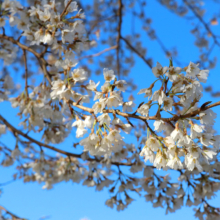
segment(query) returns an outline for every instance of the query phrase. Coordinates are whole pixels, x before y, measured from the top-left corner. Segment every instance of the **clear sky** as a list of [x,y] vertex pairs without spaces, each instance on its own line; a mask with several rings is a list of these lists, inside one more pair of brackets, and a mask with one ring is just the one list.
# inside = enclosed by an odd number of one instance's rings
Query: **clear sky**
[[[67,183],[63,182],[58,184],[51,190],[42,190],[42,184],[32,183],[23,184],[22,179],[2,187],[3,194],[0,198],[0,204],[19,216],[32,220],[36,220],[44,217],[53,220],[78,220],[86,218],[92,220],[131,220],[135,219],[142,220],[142,219],[155,220],[159,219],[170,220],[194,219],[192,208],[185,207],[173,214],[165,215],[165,211],[161,208],[153,208],[151,203],[146,203],[144,198],[134,196],[135,200],[125,211],[118,212],[114,209],[107,208],[104,203],[110,197],[107,190],[96,192],[94,188],[90,188],[77,184]],[[157,1],[149,1],[147,10],[148,17],[153,16],[153,26],[157,28],[158,35],[163,41],[167,48],[175,47],[178,43],[180,49],[179,54],[179,59],[185,64],[195,60],[198,56],[198,50],[194,45],[194,37],[189,34],[190,29],[188,20],[182,19],[176,16],[162,7]],[[136,65],[132,70],[130,75],[138,85],[138,89],[132,93],[135,97],[140,88],[147,88],[155,79],[149,68],[140,60],[136,57]],[[156,58],[163,65],[168,65],[169,61],[164,55],[157,43],[143,37],[142,41],[148,48],[147,56]],[[0,113],[16,126],[20,121],[15,117],[17,110],[11,108],[9,103],[0,103]],[[220,74],[219,76],[220,64],[218,64],[215,69],[211,70],[207,85],[212,85],[215,90],[219,90]],[[0,167],[0,184],[8,181],[12,179],[12,174],[15,167],[5,168]],[[219,100],[210,96],[206,92],[200,104],[210,100],[214,102]],[[14,147],[14,141],[9,134],[1,140]],[[74,134],[64,143],[70,146],[74,138]],[[215,129],[218,130],[220,123],[220,115],[216,121]],[[220,197],[212,201],[215,205],[220,204]],[[128,26],[123,23],[123,33],[126,33]],[[138,96],[136,103],[140,103],[143,96]],[[216,106],[213,110],[218,113],[220,108]],[[99,47],[96,51],[100,51],[103,47]],[[213,53],[220,52],[216,48]],[[93,80],[98,81],[94,75]],[[206,6],[211,10],[211,5]],[[141,28],[140,24],[135,28]],[[111,69],[111,66],[106,67]]]

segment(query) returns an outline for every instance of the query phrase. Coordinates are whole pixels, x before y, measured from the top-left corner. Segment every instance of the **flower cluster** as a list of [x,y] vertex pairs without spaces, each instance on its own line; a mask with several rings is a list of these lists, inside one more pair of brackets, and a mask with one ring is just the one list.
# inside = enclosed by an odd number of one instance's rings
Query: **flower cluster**
[[[15,90],[14,79],[9,71],[3,71],[0,78],[0,102],[10,101],[12,107],[19,109],[20,124],[27,133],[17,129],[0,115],[0,136],[4,136],[10,130],[17,140],[14,149],[9,148],[1,142],[0,151],[3,155],[1,165],[5,167],[12,165],[15,161],[19,161],[18,172],[20,177],[26,182],[34,181],[46,183],[42,188],[51,189],[53,185],[62,181],[82,182],[89,187],[96,187],[97,192],[106,187],[110,187],[111,198],[106,201],[106,205],[112,208],[116,206],[119,211],[125,209],[133,200],[127,192],[131,191],[140,194],[144,191],[146,200],[152,202],[154,207],[166,207],[166,213],[173,212],[181,207],[186,200],[186,206],[197,205],[213,196],[216,191],[220,189],[219,178],[220,173],[218,157],[220,145],[220,135],[216,135],[213,126],[215,122],[216,115],[211,108],[220,104],[211,105],[207,102],[200,106],[203,93],[202,83],[206,83],[209,74],[209,70],[201,70],[198,64],[191,62],[185,67],[175,67],[171,60],[169,66],[162,66],[159,62],[152,69],[152,73],[157,79],[147,88],[141,88],[137,95],[144,95],[143,101],[139,104],[133,101],[136,96],[127,98],[126,93],[129,81],[121,78],[112,67],[103,69],[103,77],[98,83],[91,79],[91,74],[85,66],[78,67],[79,60],[78,55],[93,45],[87,36],[83,20],[86,17],[75,1],[64,0],[63,5],[55,0],[36,1],[31,7],[25,7],[15,0],[4,0],[1,4],[0,28],[9,23],[11,27],[15,27],[21,32],[18,38],[7,36],[3,27],[4,34],[0,36],[0,58],[4,60],[5,66],[12,64],[19,56],[21,48],[23,53],[23,60],[25,69],[23,91]],[[63,143],[71,134],[75,135],[73,148],[77,148],[77,154],[49,145]],[[35,85],[31,85],[32,75],[30,62],[32,55],[41,68],[39,72],[43,72],[44,77],[38,77]],[[206,204],[196,211],[196,215],[202,219],[204,215],[214,216],[219,211]],[[157,174],[160,169],[166,170],[170,169],[179,171],[179,183],[172,183],[169,175],[162,176]],[[29,132],[41,133],[41,142],[29,136]],[[60,154],[54,156],[51,152],[44,152],[45,147]],[[143,170],[143,177],[136,177],[132,175]],[[125,174],[122,166],[128,166],[130,174]],[[39,147],[37,151],[35,144]]]
[[[156,167],[160,169],[168,167],[174,169],[181,169],[186,168],[191,171],[195,168],[201,172],[203,171],[203,165],[208,164],[210,160],[213,160],[220,145],[219,146],[220,135],[214,135],[214,131],[210,126],[214,124],[214,119],[216,118],[216,114],[210,109],[199,112],[199,117],[192,113],[198,108],[197,105],[202,96],[203,89],[201,83],[202,82],[206,82],[209,71],[207,70],[200,70],[196,64],[191,62],[188,66],[184,68],[176,67],[172,66],[163,68],[159,62],[152,70],[153,74],[162,81],[162,85],[160,89],[155,91],[152,96],[152,89],[154,85],[147,89],[142,89],[139,94],[143,93],[151,99],[148,103],[142,105],[137,112],[145,116],[148,116],[149,109],[155,102],[158,106],[158,110],[161,115],[163,111],[169,113],[173,116],[172,110],[177,107],[180,115],[172,120],[175,122],[175,128],[172,121],[161,118],[160,115],[154,123],[154,131],[152,131],[140,155],[145,157],[145,161],[149,160]],[[164,131],[165,136],[157,135]],[[168,84],[169,80],[172,83],[169,88]]]

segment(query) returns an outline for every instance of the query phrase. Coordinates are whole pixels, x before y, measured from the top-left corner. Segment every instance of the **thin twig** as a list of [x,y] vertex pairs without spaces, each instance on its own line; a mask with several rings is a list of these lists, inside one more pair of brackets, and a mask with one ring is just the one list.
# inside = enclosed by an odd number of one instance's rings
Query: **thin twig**
[[[184,115],[174,115],[173,117],[169,118],[160,118],[160,120],[164,120],[163,121],[168,123],[172,121],[177,121],[180,119],[193,117],[202,112],[206,110],[220,105],[220,101],[210,105],[209,105],[203,108],[199,108],[196,110]],[[157,120],[159,119],[155,116],[146,117],[134,114],[124,113],[119,110],[103,110],[103,113],[116,113],[116,114],[126,118],[135,118],[143,121],[144,120]],[[84,107],[86,106],[77,105],[76,102],[70,101],[69,101],[72,105],[82,110],[86,111],[90,113],[94,113],[94,111],[92,108]]]
[[220,46],[220,44],[217,39],[216,35],[213,33],[208,25],[203,19],[196,11],[193,7],[187,0],[183,0],[183,1],[193,13],[200,21],[204,26],[205,28],[208,32],[212,36],[215,43],[216,44],[219,46]]
[[[33,138],[28,135],[17,129],[11,124],[2,116],[0,114],[0,119],[12,132],[22,136],[32,142],[38,145],[39,146],[49,149],[67,156],[81,159],[81,154],[76,154],[59,149],[49,145],[43,143]],[[135,163],[131,163],[115,162],[111,162],[112,165],[132,166]],[[97,158],[90,158],[86,159],[89,161],[93,161],[100,162],[104,160],[104,158],[99,159]]]
[[91,55],[84,56],[78,59],[81,60],[86,58],[90,58],[100,56],[102,54],[111,50],[113,50],[117,48],[117,45],[110,47],[103,50],[95,54],[91,54]]
[[67,4],[60,16],[60,18],[61,20],[63,16],[66,12],[68,8],[72,1],[73,0],[70,0]]
[[13,219],[17,220],[16,219],[20,220],[25,218],[21,218],[9,211],[7,209],[0,205],[0,210],[6,211],[5,212],[13,217]]
[[122,0],[120,0],[118,1],[119,7],[118,12],[119,20],[118,24],[117,29],[118,34],[116,42],[117,46],[116,54],[117,58],[117,70],[118,76],[120,79],[120,59],[119,55],[120,51],[120,44],[121,34],[122,18],[122,9],[123,7]]
[[25,89],[27,99],[28,97],[28,80],[27,82],[28,78],[28,73],[27,62],[26,51],[27,50],[23,49],[23,53],[25,68]]
[[28,47],[25,45],[24,45],[17,41],[12,37],[7,36],[3,35],[0,35],[0,38],[2,38],[7,40],[20,47],[21,49],[26,50],[30,52],[35,55],[36,58],[42,62],[42,64],[44,67],[42,68],[44,72],[43,72],[45,76],[50,84],[51,86],[51,81],[52,83],[49,72],[47,71],[46,66],[48,66],[48,64],[46,60],[41,56],[42,55],[38,53],[29,47]]
[[131,50],[132,48],[132,52],[133,51],[141,58],[142,58],[143,61],[151,68],[152,68],[151,62],[144,57],[136,48],[134,48],[128,40],[121,36],[121,38],[130,48]]

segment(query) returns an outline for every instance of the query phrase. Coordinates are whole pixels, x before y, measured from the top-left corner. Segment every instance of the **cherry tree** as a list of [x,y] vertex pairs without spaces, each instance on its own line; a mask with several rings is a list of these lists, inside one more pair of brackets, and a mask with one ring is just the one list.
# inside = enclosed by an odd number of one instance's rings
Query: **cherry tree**
[[[187,65],[181,65],[175,50],[167,50],[151,26],[151,19],[146,17],[144,13],[145,1],[128,1],[118,0],[97,2],[86,6],[79,2],[70,0],[60,1],[51,0],[35,1],[28,1],[23,5],[17,0],[3,0],[1,4],[0,24],[1,28],[0,41],[0,56],[2,64],[0,83],[0,102],[11,102],[11,107],[18,109],[19,124],[13,124],[8,116],[0,115],[0,134],[2,138],[9,133],[14,136],[16,144],[12,147],[0,141],[1,166],[8,167],[17,164],[18,168],[13,175],[14,180],[21,179],[25,182],[34,182],[44,183],[43,189],[50,189],[59,182],[70,181],[91,187],[99,191],[107,188],[111,194],[110,198],[106,198],[106,205],[119,211],[128,207],[133,202],[132,193],[143,196],[156,207],[165,207],[167,213],[172,213],[186,205],[194,208],[196,217],[200,219],[220,219],[220,207],[214,207],[209,204],[209,200],[214,197],[220,188],[220,168],[219,157],[220,137],[213,128],[217,114],[211,109],[220,105],[220,101],[213,103],[209,101],[203,103],[199,102],[204,93],[203,88],[209,75],[209,69],[214,68],[217,57],[214,61],[209,59],[212,49],[219,46],[218,37],[212,31],[209,24],[203,20],[204,12],[200,1],[185,0],[181,1],[159,0],[157,1],[178,15],[185,17],[189,11],[197,18],[204,29],[196,27],[193,33],[196,38],[195,45],[202,50],[197,62],[188,61]],[[134,17],[139,18],[150,38],[157,41],[169,59],[166,66],[162,66],[159,59],[146,58],[146,49],[142,45],[137,34],[125,37],[122,33],[122,24],[126,11],[131,9]],[[148,71],[155,79],[148,88],[138,88],[137,94],[143,99],[141,103],[136,102],[134,95],[127,95],[137,87],[129,76],[129,71],[134,65],[134,55],[140,57],[148,67]],[[91,53],[97,44],[94,35],[99,39],[102,29],[104,32],[102,44],[110,46],[98,53]],[[22,219],[1,205],[1,219]],[[75,141],[68,149],[61,144],[73,133]],[[177,172],[178,178],[172,180],[169,174],[161,175],[160,170]],[[102,9],[108,5],[114,14],[107,16],[102,14]],[[135,3],[142,5],[140,12],[135,10]],[[89,61],[97,64],[94,69],[90,68]],[[137,140],[134,145],[128,141],[132,137]],[[207,39],[202,31],[208,32],[211,39]],[[212,18],[210,25],[215,24],[218,19]],[[101,24],[106,19],[108,26]],[[214,41],[210,48],[209,41]],[[99,63],[94,59],[100,57]],[[114,57],[107,54],[114,53]],[[40,135],[41,139],[35,137]]]

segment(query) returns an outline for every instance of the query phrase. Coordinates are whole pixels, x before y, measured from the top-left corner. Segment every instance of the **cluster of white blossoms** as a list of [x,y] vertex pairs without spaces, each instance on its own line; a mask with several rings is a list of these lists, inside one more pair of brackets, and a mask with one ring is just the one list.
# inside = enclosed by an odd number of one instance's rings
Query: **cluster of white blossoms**
[[[90,128],[90,133],[88,137],[80,141],[80,145],[84,146],[84,151],[89,151],[91,155],[105,155],[107,156],[114,152],[120,151],[125,144],[119,130],[123,130],[126,134],[130,132],[132,128],[130,124],[125,124],[118,118],[114,115],[113,119],[111,119],[110,115],[104,110],[108,109],[112,109],[114,107],[123,106],[123,110],[132,110],[133,102],[123,103],[121,95],[121,92],[125,91],[126,81],[124,80],[117,80],[113,70],[104,69],[104,76],[105,82],[101,88],[101,91],[97,91],[97,87],[100,83],[94,84],[96,83],[90,79],[89,84],[85,85],[80,85],[85,89],[91,92],[91,91],[95,93],[94,99],[95,103],[92,108],[94,115],[90,116],[87,115],[82,117],[81,119],[75,114],[76,121],[71,126],[77,127],[76,134],[77,138],[83,137],[88,131]],[[76,69],[71,73],[71,77],[68,78],[66,82],[60,79],[52,82],[52,91],[50,94],[52,99],[59,99],[70,100],[81,103],[90,101],[88,95],[83,95],[76,92],[72,89],[76,83],[81,82],[87,80],[87,75],[85,71],[81,69]],[[97,114],[101,114],[100,115],[96,117]],[[118,91],[114,90],[118,89]]]
[[[18,1],[12,0],[5,0],[1,5],[2,15],[0,23],[2,27],[9,22],[10,26],[14,26],[23,31],[21,35],[26,38],[30,45],[48,45],[55,54],[58,54],[59,58],[51,68],[50,74],[57,73],[62,69],[65,73],[77,65],[74,51],[79,52],[88,48],[90,43],[85,36],[85,29],[82,20],[85,16],[78,7],[77,2],[72,2],[68,5],[68,0],[63,1],[66,9],[62,15],[61,12],[62,4],[54,1],[36,1],[34,5],[29,8],[23,7]],[[55,92],[51,93],[50,88],[44,82],[34,88],[32,92],[27,96],[25,91],[15,98],[10,98],[13,107],[19,107],[20,110],[19,115],[25,117],[25,120],[20,123],[26,129],[36,131],[44,131],[42,138],[47,143],[60,143],[68,136],[71,130],[71,123],[65,120],[69,115],[66,103],[59,105],[59,103],[52,103],[51,98],[55,99],[58,92],[62,93],[60,99],[64,98],[77,100],[82,96],[70,89],[66,89],[63,80],[53,80],[52,85]],[[1,39],[0,57],[4,60],[5,65],[10,65],[17,56],[18,51],[18,47],[14,46],[13,43],[5,39]],[[6,84],[13,82],[11,79],[9,83],[10,76],[7,75],[1,79],[4,91],[0,92],[0,101],[7,100],[10,93],[10,88]],[[74,69],[72,73],[73,82],[69,82],[69,88],[71,83],[86,80],[86,72],[82,69]],[[88,97],[84,96],[82,102],[89,102]],[[55,74],[54,79],[60,78]],[[78,75],[83,75],[84,77],[79,78]],[[65,92],[60,91],[61,86]],[[70,14],[72,17],[65,17]],[[13,88],[13,85],[8,85]]]
[[[148,159],[153,165],[159,169],[168,167],[174,169],[181,169],[186,168],[191,171],[197,168],[201,173],[203,170],[203,166],[215,158],[216,152],[219,148],[220,135],[214,135],[214,131],[211,127],[214,123],[216,115],[211,109],[199,112],[199,116],[193,115],[193,112],[198,109],[197,105],[202,95],[203,88],[200,82],[206,82],[208,75],[208,70],[200,70],[196,64],[190,62],[189,66],[184,68],[169,66],[171,67],[163,67],[158,63],[152,70],[153,74],[163,83],[159,90],[152,91],[157,80],[148,88],[142,89],[138,94],[144,93],[150,100],[146,103],[139,106],[136,112],[143,116],[147,116],[146,119],[150,119],[149,115],[149,111],[152,105],[157,104],[159,113],[154,123],[155,130],[149,131],[150,135],[147,140],[141,152],[141,156],[144,156],[146,162]],[[101,91],[96,90],[99,84],[91,80],[88,85],[80,85],[86,89],[94,92],[94,101],[96,101],[92,107],[93,115],[89,116],[87,115],[80,119],[78,116],[72,126],[77,126],[76,137],[82,138],[90,129],[89,136],[80,141],[80,145],[84,146],[84,151],[89,151],[91,155],[101,156],[102,155],[109,156],[112,152],[116,152],[121,150],[125,144],[120,132],[130,133],[132,127],[130,123],[126,124],[122,122],[120,118],[116,117],[117,111],[112,108],[123,107],[122,110],[128,112],[135,106],[132,101],[124,102],[120,92],[125,92],[126,86],[126,80],[117,80],[113,70],[104,69],[104,76],[105,82],[101,87]],[[75,92],[72,89],[77,82],[83,81],[87,80],[86,72],[81,69],[75,69],[71,74],[73,75],[65,81],[59,79],[52,82],[52,91],[50,95],[52,99],[59,99],[72,100],[76,102],[87,102],[89,99],[87,95],[82,95]],[[174,108],[178,108],[179,116],[173,119],[175,126],[170,119],[160,117],[163,111],[175,116]],[[164,131],[163,135],[157,134]]]
[[[81,19],[84,15],[78,8],[76,2],[72,2],[63,14],[78,12],[67,19],[58,12],[59,4],[54,1],[37,3],[29,9],[25,9],[14,1],[4,1],[2,8],[6,11],[5,16],[7,20],[7,12],[10,13],[10,24],[17,25],[17,28],[23,30],[23,34],[31,45],[47,44],[50,48],[60,55],[51,69],[53,74],[51,88],[45,83],[35,87],[28,97],[25,92],[15,98],[10,98],[13,107],[20,107],[20,116],[26,116],[25,120],[21,122],[25,129],[44,132],[42,138],[47,143],[61,143],[71,132],[71,118],[76,118],[72,125],[76,130],[76,138],[83,138],[80,143],[91,155],[108,157],[113,153],[121,151],[125,144],[122,132],[129,134],[132,128],[129,118],[128,112],[132,112],[135,105],[132,101],[124,102],[121,93],[125,92],[127,82],[123,80],[117,80],[113,70],[105,68],[103,71],[105,82],[101,87],[100,91],[96,90],[99,84],[89,80],[87,72],[81,68],[76,68],[77,62],[75,53],[85,49],[88,45],[88,40],[85,36],[85,29]],[[216,151],[219,147],[219,135],[214,135],[214,130],[210,127],[214,124],[215,114],[211,109],[199,112],[199,116],[189,114],[198,109],[197,105],[202,96],[203,88],[201,84],[206,82],[209,70],[200,70],[197,64],[191,63],[185,68],[172,66],[162,67],[159,63],[151,70],[157,79],[149,88],[141,89],[138,94],[143,94],[150,100],[138,106],[133,116],[143,116],[149,119],[149,111],[153,105],[157,104],[158,108],[154,124],[155,130],[150,129],[146,143],[142,150],[141,155],[159,169],[164,168],[181,169],[185,167],[191,171],[195,168],[202,172],[204,164],[215,158]],[[90,103],[91,97],[93,91],[95,103],[89,111],[90,115],[79,113],[71,107],[71,101],[80,106],[84,103]],[[173,116],[177,108],[179,115],[172,120],[160,117],[164,111]],[[129,123],[125,123],[118,117],[118,111],[113,108],[121,108],[125,115],[121,114]],[[162,83],[160,89],[152,92],[157,81]],[[88,95],[78,93],[77,86],[88,92]],[[4,56],[4,61],[8,62],[8,56]],[[10,42],[5,46],[10,48]],[[16,16],[23,18],[16,20]],[[66,0],[64,6],[68,4]],[[59,73],[63,73],[63,78]]]
[[[186,168],[191,171],[197,168],[201,173],[203,170],[203,165],[207,164],[214,159],[217,151],[220,145],[220,135],[214,135],[215,131],[211,127],[214,123],[214,119],[216,118],[216,114],[210,109],[203,111],[199,111],[199,116],[192,113],[198,108],[197,105],[202,95],[203,88],[200,82],[206,82],[209,71],[207,70],[200,70],[198,66],[191,62],[188,66],[184,68],[169,66],[171,67],[162,67],[159,62],[152,70],[153,74],[162,81],[162,85],[160,89],[155,91],[152,96],[152,90],[154,84],[149,88],[140,90],[139,94],[144,93],[146,98],[147,97],[152,99],[142,106],[136,111],[144,116],[148,116],[149,109],[154,103],[158,104],[158,112],[160,112],[158,119],[154,123],[154,130],[146,141],[146,143],[141,152],[141,156],[144,156],[146,162],[148,159],[156,167],[159,169],[168,167],[174,169],[181,169]],[[178,106],[179,117],[173,119],[175,126],[171,120],[161,118],[162,111],[168,112],[173,116],[172,110]],[[168,88],[168,80],[172,83]],[[164,131],[164,135],[157,134]]]
[[[163,67],[159,62],[151,69],[156,79],[149,87],[142,89],[137,93],[145,95],[142,104],[137,105],[130,99],[126,100],[124,95],[129,82],[118,78],[113,69],[104,68],[102,83],[90,79],[90,73],[84,68],[77,67],[79,53],[89,48],[92,44],[88,39],[82,19],[86,17],[75,1],[64,0],[64,7],[60,10],[61,4],[53,0],[36,1],[32,7],[24,7],[18,2],[14,0],[4,0],[1,6],[0,28],[8,24],[16,27],[21,32],[18,40],[6,35],[7,29],[0,37],[0,56],[4,61],[5,65],[11,64],[19,54],[19,46],[23,51],[25,65],[25,81],[24,90],[18,94],[19,90],[15,91],[16,97],[13,96],[14,80],[6,70],[0,77],[0,102],[9,100],[13,108],[19,108],[20,125],[27,133],[22,132],[11,125],[0,114],[0,136],[5,134],[8,126],[16,138],[16,145],[14,150],[10,150],[1,143],[0,149],[5,155],[1,165],[10,166],[17,160],[23,159],[25,163],[18,169],[25,182],[36,181],[45,183],[44,188],[51,189],[54,184],[63,181],[81,182],[90,187],[96,186],[97,191],[114,184],[109,191],[116,194],[105,202],[110,207],[117,206],[117,210],[123,210],[134,200],[128,195],[128,191],[140,193],[141,189],[146,192],[146,200],[152,202],[154,207],[161,207],[166,204],[168,212],[172,212],[181,207],[187,197],[186,206],[197,205],[205,198],[209,198],[220,188],[220,184],[205,176],[205,172],[213,178],[220,174],[217,156],[220,145],[220,135],[216,135],[213,127],[216,115],[211,109],[208,102],[198,107],[203,93],[202,83],[206,83],[209,71],[200,69],[198,65],[192,62],[186,67],[174,67],[171,61],[169,67]],[[49,143],[58,144],[64,141],[72,132],[79,142],[73,144],[74,148],[79,145],[83,148],[80,154],[71,153],[48,145]],[[31,78],[29,62],[27,53],[34,55],[44,74],[44,79],[39,84],[40,77],[36,80],[37,86],[30,84]],[[180,171],[180,184],[171,184],[169,176],[158,176],[153,169],[172,169]],[[144,178],[139,178],[124,174],[119,166],[127,166],[132,174],[144,170]],[[29,131],[38,132],[42,135],[41,143],[28,136]],[[67,156],[66,158],[59,155],[53,157],[43,152],[44,147]],[[125,143],[131,140],[131,133],[137,125],[137,120],[139,129],[134,132],[138,145]],[[188,187],[192,187],[193,196],[183,190],[183,181],[187,181]],[[113,173],[118,175],[118,179],[114,181],[109,178]],[[193,177],[202,174],[200,183]],[[40,151],[36,150],[32,144],[39,145]],[[25,145],[24,151],[20,149],[20,145]],[[117,166],[117,172],[110,167]],[[149,160],[151,164],[147,166],[145,162]],[[213,210],[206,212],[216,214]],[[29,141],[23,141],[24,137]]]
[[[9,21],[10,26],[15,26],[17,29],[22,31],[22,36],[26,37],[30,45],[41,45],[39,44],[49,45],[54,53],[58,53],[62,59],[61,55],[63,51],[67,49],[68,45],[68,50],[72,50],[78,52],[89,48],[90,43],[85,35],[86,33],[82,19],[86,18],[79,8],[76,2],[72,2],[67,8],[64,14],[60,14],[61,3],[54,0],[49,1],[45,0],[41,1],[35,1],[35,4],[29,8],[25,8],[17,0],[5,0],[1,5],[2,15],[0,22],[0,27],[4,27]],[[10,42],[1,38],[0,45],[1,43],[0,58],[3,58],[6,65],[11,64],[17,55],[18,48]],[[62,67],[68,68],[76,65],[77,64],[74,59],[74,54],[68,56],[66,53],[65,62],[62,62]],[[66,7],[68,3],[68,0],[64,0],[64,6]],[[66,18],[66,14],[70,14],[73,16]]]

